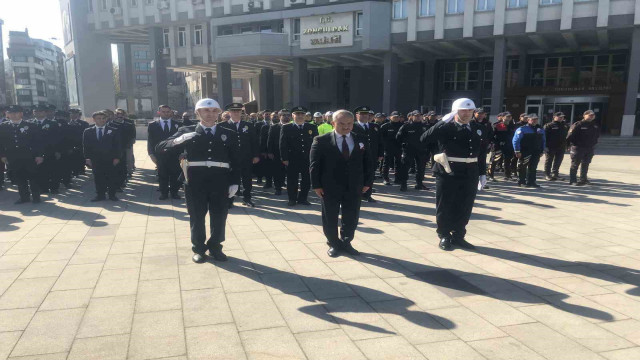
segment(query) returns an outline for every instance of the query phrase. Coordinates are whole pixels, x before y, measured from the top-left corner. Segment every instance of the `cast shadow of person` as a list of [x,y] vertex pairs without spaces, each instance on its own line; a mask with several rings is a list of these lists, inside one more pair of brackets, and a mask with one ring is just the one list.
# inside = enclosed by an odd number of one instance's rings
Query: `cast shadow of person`
[[566,294],[535,285],[512,279],[507,280],[494,276],[483,274],[473,273],[457,270],[449,270],[438,267],[388,257],[383,255],[363,253],[356,258],[359,262],[398,272],[434,286],[444,293],[455,293],[460,296],[473,295],[480,295],[490,297],[501,301],[534,304],[547,304],[549,302],[533,294],[546,294],[554,297],[555,301],[548,304],[562,310],[581,316],[599,320],[608,321],[613,320],[613,316],[607,312],[563,301],[570,297]]
[[[325,321],[353,327],[367,331],[386,334],[396,334],[392,330],[366,323],[352,321],[339,317],[335,312],[346,313],[386,313],[400,315],[405,319],[421,327],[437,330],[453,329],[457,326],[448,319],[422,311],[418,311],[411,308],[416,305],[413,301],[374,289],[354,284],[331,279],[301,275],[277,269],[264,265],[233,257],[229,257],[229,262],[210,262],[219,268],[229,272],[241,275],[287,294],[297,296],[302,300],[315,302],[313,304],[297,309],[301,312]],[[359,294],[366,294],[367,298],[374,298],[391,305],[378,307],[374,310],[369,304],[361,298]],[[291,283],[299,280],[304,284],[304,290],[292,288]],[[278,276],[267,281],[261,276],[278,274]],[[349,302],[344,299],[362,299]],[[332,313],[332,309],[339,309]],[[309,290],[315,295],[310,295]]]

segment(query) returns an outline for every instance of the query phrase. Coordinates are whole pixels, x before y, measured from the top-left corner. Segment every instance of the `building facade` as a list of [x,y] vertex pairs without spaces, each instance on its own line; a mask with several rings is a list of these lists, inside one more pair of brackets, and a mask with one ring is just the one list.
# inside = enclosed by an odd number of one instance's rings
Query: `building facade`
[[13,103],[26,107],[41,104],[52,104],[61,109],[66,109],[69,105],[64,67],[64,55],[61,49],[47,41],[29,38],[28,31],[9,31],[9,45],[7,49],[7,53],[10,60],[10,68],[13,79]]
[[301,105],[320,111],[366,104],[380,111],[430,109],[443,113],[449,110],[453,99],[463,96],[470,97],[494,116],[505,109],[517,114],[535,112],[545,121],[553,111],[563,111],[574,122],[584,110],[594,109],[605,133],[629,136],[638,133],[638,96],[640,72],[640,0],[390,0],[380,1],[322,0],[60,0],[66,27],[66,53],[75,63],[81,102],[90,109],[108,90],[91,88],[96,67],[104,66],[109,43],[148,45],[153,58],[151,62],[152,103],[164,103],[168,97],[166,69],[200,74],[201,96],[216,96],[222,104],[233,100],[233,82],[244,78],[250,88],[250,96],[262,109]]

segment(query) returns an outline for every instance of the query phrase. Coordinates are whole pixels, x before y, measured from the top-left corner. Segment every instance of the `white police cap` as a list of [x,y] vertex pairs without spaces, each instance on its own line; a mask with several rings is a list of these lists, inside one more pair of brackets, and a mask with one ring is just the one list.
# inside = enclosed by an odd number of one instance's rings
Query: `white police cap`
[[475,104],[474,103],[471,99],[465,98],[460,98],[456,100],[455,100],[452,105],[452,110],[456,111],[459,110],[466,110],[471,109],[475,110],[476,108]]
[[201,108],[216,108],[222,110],[219,104],[216,100],[209,98],[203,98],[196,103],[195,110],[197,110]]
[[315,112],[313,116],[314,117],[322,117],[323,115],[319,112]]

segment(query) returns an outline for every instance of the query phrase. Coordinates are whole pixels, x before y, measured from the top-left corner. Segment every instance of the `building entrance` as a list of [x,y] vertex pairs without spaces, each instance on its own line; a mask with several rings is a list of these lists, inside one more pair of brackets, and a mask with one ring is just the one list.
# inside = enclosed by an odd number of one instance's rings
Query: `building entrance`
[[538,110],[533,112],[538,114],[541,123],[545,124],[552,121],[554,112],[564,112],[567,123],[572,124],[577,121],[582,119],[583,113],[587,110],[593,110],[596,114],[596,121],[600,124],[606,123],[607,112],[609,100],[608,96],[571,97],[557,97],[529,96],[527,99],[527,110]]

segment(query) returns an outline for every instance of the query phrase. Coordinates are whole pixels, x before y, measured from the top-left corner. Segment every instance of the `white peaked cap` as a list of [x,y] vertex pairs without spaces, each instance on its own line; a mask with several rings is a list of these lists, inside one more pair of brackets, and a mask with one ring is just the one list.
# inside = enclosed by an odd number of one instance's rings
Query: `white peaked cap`
[[477,109],[476,108],[475,104],[471,99],[465,98],[460,98],[456,100],[455,100],[452,105],[452,111],[444,116],[442,120],[443,121],[448,122],[452,120],[455,116],[459,110]]
[[209,98],[203,98],[196,103],[195,110],[197,110],[201,108],[216,108],[222,110],[219,104],[216,100]]
[[315,112],[313,116],[316,117],[322,117],[323,115],[319,112]]

